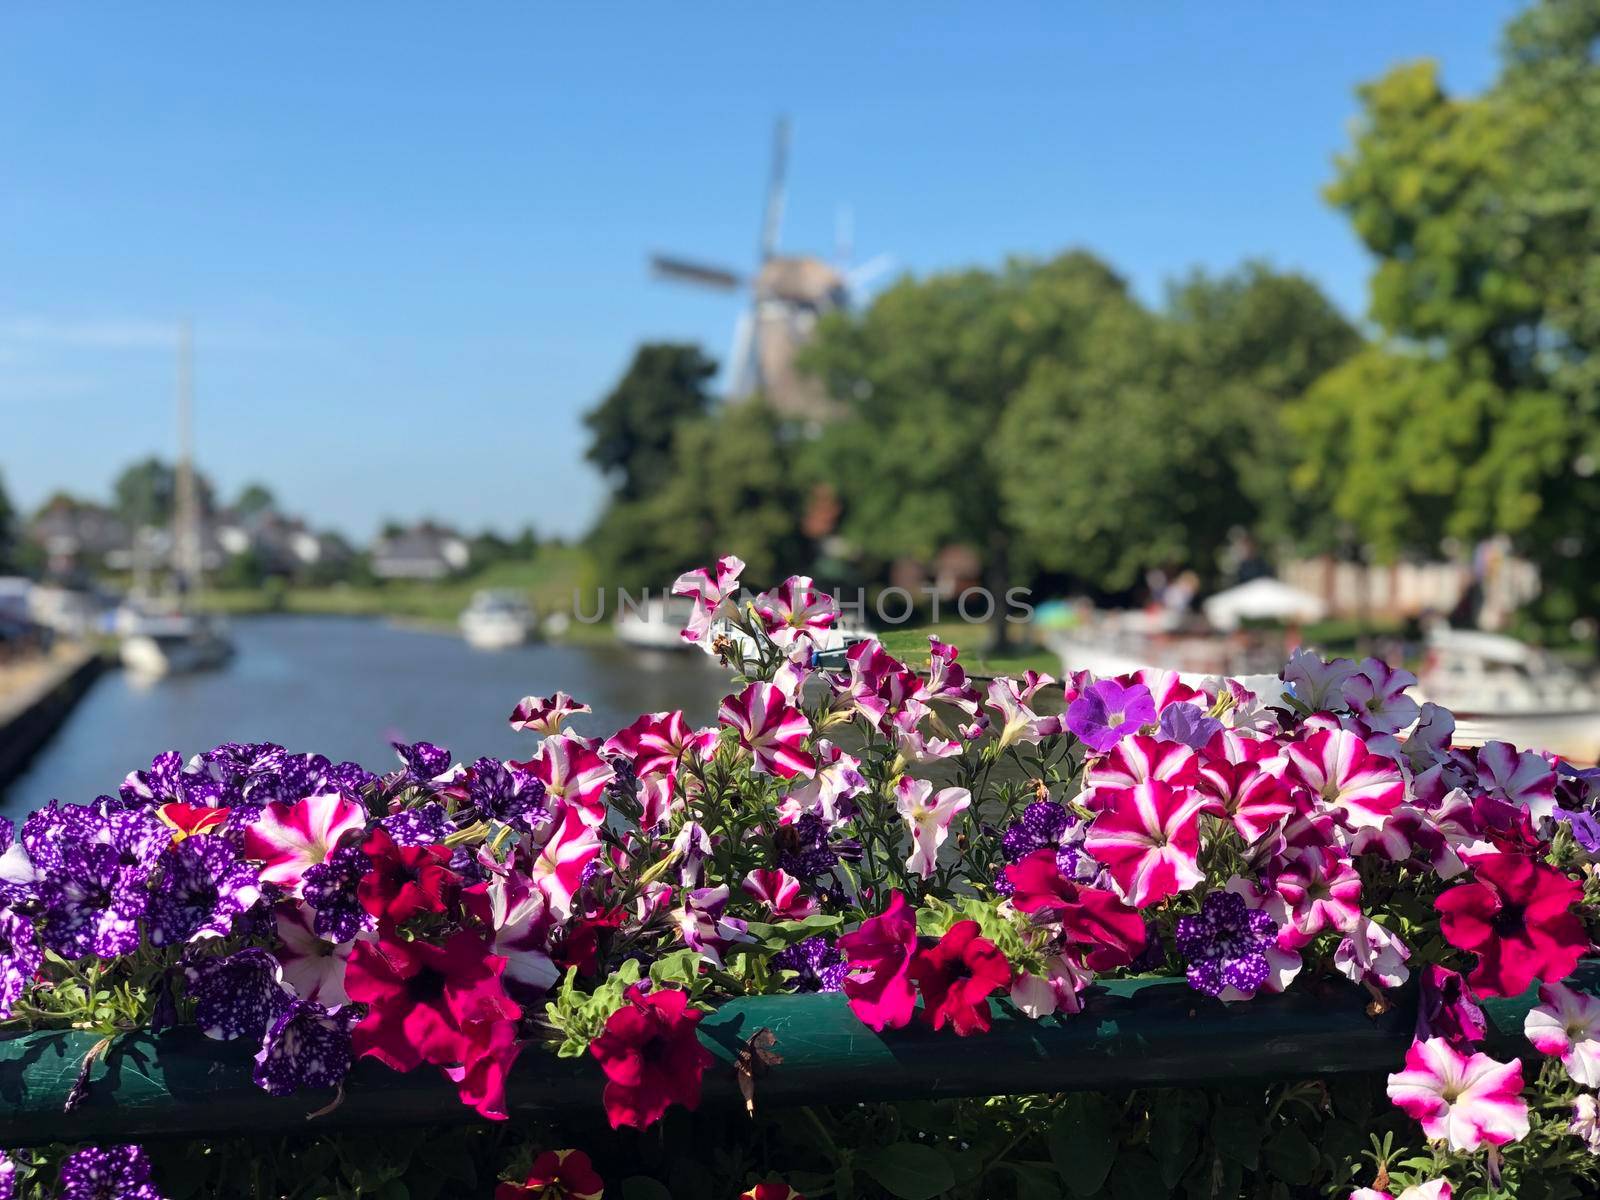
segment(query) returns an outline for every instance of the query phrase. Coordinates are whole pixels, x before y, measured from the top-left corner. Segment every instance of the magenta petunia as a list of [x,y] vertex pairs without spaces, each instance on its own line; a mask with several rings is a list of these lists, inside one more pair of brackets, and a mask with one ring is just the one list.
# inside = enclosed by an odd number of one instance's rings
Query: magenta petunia
[[737,695],[724,698],[719,713],[719,722],[737,732],[741,746],[752,754],[754,772],[774,775],[783,779],[812,776],[817,762],[805,745],[812,732],[811,724],[802,711],[790,703],[779,688],[772,683],[754,682]]

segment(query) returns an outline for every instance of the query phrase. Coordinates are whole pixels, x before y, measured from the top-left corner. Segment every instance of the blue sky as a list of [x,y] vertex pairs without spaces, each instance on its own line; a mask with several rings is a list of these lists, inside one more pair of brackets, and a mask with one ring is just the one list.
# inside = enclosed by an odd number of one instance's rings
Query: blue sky
[[596,4],[92,5],[58,2],[0,7],[0,472],[15,500],[31,507],[56,487],[101,494],[126,461],[174,448],[172,327],[184,315],[196,322],[199,459],[227,493],[261,477],[289,508],[364,538],[388,515],[581,533],[598,509],[603,488],[582,461],[581,412],[608,388],[641,338],[699,339],[721,359],[731,341],[735,301],[650,281],[644,256],[661,248],[745,267],[753,260],[773,117],[787,111],[795,129],[784,247],[831,252],[839,205],[853,209],[857,258],[886,253],[914,273],[1089,246],[1156,300],[1164,279],[1198,265],[1221,270],[1252,254],[1312,274],[1353,315],[1362,312],[1367,263],[1344,222],[1318,198],[1357,109],[1353,87],[1402,59],[1437,57],[1453,90],[1476,91],[1492,80],[1499,30],[1518,5],[1427,0],[1306,4]]

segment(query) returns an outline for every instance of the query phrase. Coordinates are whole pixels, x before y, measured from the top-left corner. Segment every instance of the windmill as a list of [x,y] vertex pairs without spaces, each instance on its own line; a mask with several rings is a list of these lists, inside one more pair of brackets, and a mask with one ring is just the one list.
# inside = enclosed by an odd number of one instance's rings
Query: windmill
[[784,117],[776,125],[771,166],[755,270],[748,274],[681,257],[657,254],[649,259],[655,277],[731,293],[749,293],[749,305],[739,316],[728,361],[729,397],[738,400],[760,393],[781,417],[808,422],[822,422],[837,414],[838,406],[815,381],[800,375],[795,366],[795,355],[810,339],[821,316],[847,306],[869,281],[889,268],[890,260],[884,255],[852,268],[847,265],[847,238],[841,229],[840,258],[833,263],[814,255],[779,254],[778,243],[783,214],[790,126]]

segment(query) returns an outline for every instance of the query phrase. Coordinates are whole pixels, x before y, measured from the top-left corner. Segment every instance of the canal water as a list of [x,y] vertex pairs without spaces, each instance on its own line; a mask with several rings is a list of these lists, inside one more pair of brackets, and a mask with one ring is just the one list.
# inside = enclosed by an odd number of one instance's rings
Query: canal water
[[173,748],[188,756],[224,741],[274,741],[293,751],[313,751],[383,772],[398,764],[388,743],[424,739],[446,746],[458,760],[530,753],[537,735],[512,733],[506,719],[520,696],[565,691],[592,706],[595,712],[574,719],[571,727],[585,734],[607,735],[644,712],[681,707],[696,724],[711,722],[729,678],[709,657],[697,652],[648,652],[617,646],[535,644],[503,651],[475,651],[454,635],[403,628],[376,620],[305,616],[235,618],[229,628],[239,653],[221,670],[145,683],[119,671],[106,672],[25,772],[0,794],[0,813],[15,817],[56,798],[77,804],[113,792],[129,770],[147,766],[154,753]]

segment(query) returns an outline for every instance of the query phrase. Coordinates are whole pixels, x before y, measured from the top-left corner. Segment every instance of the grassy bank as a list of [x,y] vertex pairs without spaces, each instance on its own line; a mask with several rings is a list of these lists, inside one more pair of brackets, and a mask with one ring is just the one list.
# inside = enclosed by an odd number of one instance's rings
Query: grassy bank
[[[588,587],[587,605],[593,607],[590,559],[578,548],[546,547],[532,561],[496,563],[464,579],[433,582],[390,581],[363,585],[344,584],[321,587],[288,587],[272,584],[254,588],[210,589],[202,595],[202,605],[209,610],[228,614],[289,613],[386,617],[453,625],[475,591],[488,588],[520,591],[539,615],[572,611],[575,590]],[[607,625],[572,623],[572,637],[609,637]]]

